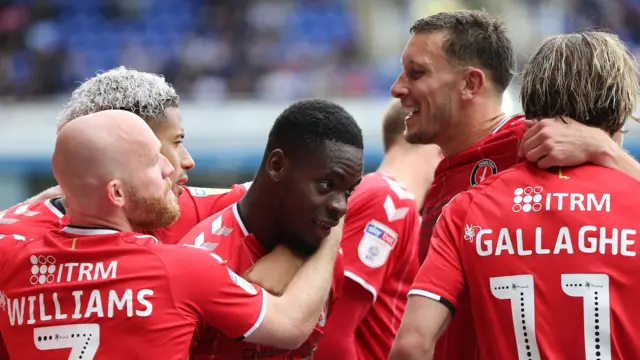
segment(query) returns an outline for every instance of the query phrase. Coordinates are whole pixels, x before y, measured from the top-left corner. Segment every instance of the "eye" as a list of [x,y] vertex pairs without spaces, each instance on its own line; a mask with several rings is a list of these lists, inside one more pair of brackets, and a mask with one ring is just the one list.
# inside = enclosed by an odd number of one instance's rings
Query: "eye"
[[332,189],[333,185],[333,183],[331,181],[327,180],[323,181],[320,181],[320,185],[323,189],[327,189],[328,190]]
[[423,71],[410,70],[407,74],[411,79],[416,80],[423,76],[426,73]]
[[183,142],[183,140],[181,139],[177,141],[173,144],[175,144],[177,146],[182,144]]

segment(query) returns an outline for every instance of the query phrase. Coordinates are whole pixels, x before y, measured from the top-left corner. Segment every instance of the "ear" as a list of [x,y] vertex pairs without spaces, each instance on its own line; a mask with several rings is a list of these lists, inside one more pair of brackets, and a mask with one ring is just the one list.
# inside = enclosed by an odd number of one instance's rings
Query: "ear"
[[119,207],[124,207],[125,203],[125,196],[124,191],[121,180],[113,180],[108,183],[107,188],[107,195],[110,202]]
[[470,100],[477,96],[480,90],[484,87],[486,79],[483,71],[477,68],[470,67],[463,73],[462,92],[462,100]]
[[268,155],[267,160],[265,166],[265,170],[268,176],[272,181],[277,182],[281,181],[286,173],[290,164],[290,160],[285,156],[284,152],[280,149],[275,149]]

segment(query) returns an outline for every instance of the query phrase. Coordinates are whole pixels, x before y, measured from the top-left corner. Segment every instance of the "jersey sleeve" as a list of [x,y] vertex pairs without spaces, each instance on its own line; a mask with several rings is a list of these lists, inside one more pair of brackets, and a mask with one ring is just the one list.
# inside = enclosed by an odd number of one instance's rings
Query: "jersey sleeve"
[[240,200],[244,195],[251,184],[250,182],[246,183],[233,185],[230,189],[227,189],[196,188],[192,187],[187,188],[195,205],[196,211],[199,217],[198,221],[201,221],[210,216],[224,209]]
[[468,207],[471,205],[471,197],[469,191],[458,195],[447,205],[443,209],[442,214],[437,221],[433,235],[429,252],[425,261],[421,267],[408,294],[422,296],[438,301],[447,306],[454,314],[458,300],[466,290],[466,282],[459,254],[458,246],[460,239],[464,234],[464,223]]
[[386,194],[375,191],[369,191],[367,196],[359,200],[353,208],[348,208],[352,215],[346,222],[345,235],[341,244],[344,251],[345,276],[360,285],[372,294],[374,303],[385,279],[389,267],[395,263],[394,259],[401,259],[407,252],[415,253],[414,247],[419,233],[419,217],[415,200],[409,199],[399,200],[389,189]]
[[163,260],[168,268],[168,273],[174,300],[179,311],[186,315],[194,315],[222,332],[229,338],[241,340],[253,333],[260,326],[266,311],[266,295],[261,287],[248,282],[228,268],[216,254],[204,249],[196,249],[180,246],[172,246],[164,245]]
[[0,211],[0,235],[19,235],[27,238],[31,238],[42,235],[48,231],[60,227],[62,224],[64,214],[61,214],[48,200],[44,202],[32,203],[22,203],[6,210]]

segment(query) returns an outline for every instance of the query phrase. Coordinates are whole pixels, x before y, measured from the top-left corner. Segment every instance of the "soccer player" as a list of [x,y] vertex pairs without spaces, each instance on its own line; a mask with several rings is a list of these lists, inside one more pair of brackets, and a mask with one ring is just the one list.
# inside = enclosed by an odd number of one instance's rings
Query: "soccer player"
[[376,172],[366,175],[350,197],[345,222],[342,243],[345,277],[343,293],[326,325],[324,335],[319,344],[317,358],[330,360],[387,359],[404,311],[407,293],[419,268],[417,251],[420,222],[416,197],[423,197],[432,179],[435,168],[442,156],[436,145],[411,145],[403,139],[405,111],[395,98],[383,118],[383,137],[385,157]]
[[[362,178],[363,162],[363,139],[361,130],[351,115],[337,104],[323,100],[311,99],[294,102],[278,116],[270,132],[261,165],[247,194],[237,203],[200,223],[187,234],[181,243],[193,246],[213,249],[233,271],[243,275],[257,260],[269,253],[275,246],[284,244],[299,256],[307,256],[315,252],[321,240],[336,226],[347,210],[347,200]],[[242,358],[269,359],[307,359],[312,356],[327,318],[342,288],[344,267],[338,258],[334,272],[334,278],[330,297],[317,323],[316,329],[306,343],[294,351],[238,342],[214,329],[209,329],[200,335],[193,359],[238,359]]]
[[[120,67],[97,75],[81,84],[72,94],[59,118],[58,130],[77,117],[108,109],[119,109],[129,111],[143,118],[148,124],[162,143],[162,154],[169,160],[176,170],[171,176],[174,193],[178,196],[181,212],[179,220],[170,227],[158,229],[150,233],[160,239],[163,243],[174,244],[192,227],[207,217],[221,210],[240,199],[244,194],[249,183],[236,185],[229,191],[222,192],[203,188],[189,188],[185,186],[188,180],[187,172],[194,167],[194,163],[188,151],[182,144],[185,134],[179,110],[179,98],[174,89],[162,76]],[[66,222],[63,194],[55,188],[46,191],[30,201],[16,206],[0,214],[0,234],[18,234],[28,237],[41,234],[43,230],[58,228]]]
[[[637,220],[634,214],[637,202],[633,194],[640,189],[638,181],[619,171],[594,165],[544,170],[530,163],[523,163],[495,176],[476,188],[458,195],[444,210],[434,233],[430,252],[415,281],[391,359],[431,359],[435,342],[451,318],[463,293],[469,294],[479,341],[479,359],[629,359],[640,358],[635,335],[640,331],[640,318],[635,315],[638,265]],[[637,104],[639,97],[637,64],[626,47],[615,34],[589,31],[551,37],[538,50],[522,75],[521,99],[525,116],[532,120],[549,117],[568,116],[589,126],[597,127],[612,136],[619,132]]]
[[0,309],[8,315],[0,317],[0,329],[7,342],[12,359],[187,359],[195,326],[202,318],[230,337],[295,349],[311,333],[326,299],[332,277],[332,270],[339,246],[339,236],[330,237],[302,267],[281,297],[275,297],[260,288],[245,281],[229,269],[218,256],[202,249],[159,244],[155,237],[135,233],[134,229],[167,226],[179,217],[179,209],[169,176],[174,168],[160,152],[161,143],[143,120],[130,112],[110,110],[78,118],[64,127],[58,136],[52,162],[55,177],[66,195],[69,225],[28,241],[9,236],[0,241]]
[[[503,95],[515,71],[514,50],[504,23],[483,11],[461,10],[432,15],[417,21],[411,28],[411,36],[402,55],[403,70],[391,89],[392,96],[400,99],[407,112],[405,137],[411,143],[435,144],[440,146],[444,156],[436,170],[433,183],[425,198],[421,231],[419,256],[421,263],[427,255],[434,226],[444,206],[457,194],[479,184],[493,175],[525,159],[517,155],[522,144],[522,156],[545,166],[562,165],[575,165],[587,161],[628,171],[629,167],[639,166],[628,156],[611,150],[611,140],[602,141],[602,136],[581,137],[587,127],[574,121],[567,124],[553,124],[567,128],[557,136],[545,129],[540,137],[534,133],[527,136],[527,127],[520,116],[509,117],[502,113],[501,107]],[[475,338],[468,301],[462,299],[456,310],[456,316],[436,348],[435,359],[473,359],[476,353]],[[581,140],[571,152],[561,150],[566,139]],[[546,119],[540,123],[562,123],[556,119]],[[548,156],[548,161],[541,162],[544,156]],[[530,131],[540,132],[534,127]]]

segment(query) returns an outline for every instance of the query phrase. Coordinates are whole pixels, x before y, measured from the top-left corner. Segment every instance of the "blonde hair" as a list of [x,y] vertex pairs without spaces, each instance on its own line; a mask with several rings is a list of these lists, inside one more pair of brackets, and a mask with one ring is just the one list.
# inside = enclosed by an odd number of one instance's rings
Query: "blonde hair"
[[117,109],[131,112],[139,116],[149,123],[164,115],[165,109],[169,107],[179,107],[179,98],[174,88],[160,75],[138,71],[121,66],[97,75],[87,80],[74,91],[58,119],[57,131],[67,123],[78,117],[101,111]]
[[600,128],[610,134],[614,134],[622,128],[627,118],[631,117],[638,100],[638,69],[635,59],[617,35],[601,31],[586,31],[578,33],[558,35],[548,38],[533,56],[522,74],[521,99],[523,110],[527,119],[538,119],[549,117],[567,116],[587,125]]

